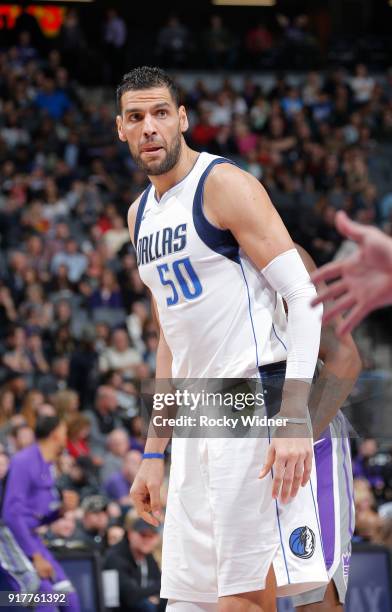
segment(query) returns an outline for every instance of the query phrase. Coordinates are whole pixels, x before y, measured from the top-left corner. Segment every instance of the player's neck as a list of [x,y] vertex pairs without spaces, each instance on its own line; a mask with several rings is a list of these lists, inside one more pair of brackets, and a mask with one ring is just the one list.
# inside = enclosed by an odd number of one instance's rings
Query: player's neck
[[200,153],[189,148],[183,140],[179,161],[167,174],[151,176],[149,178],[154,186],[156,197],[159,201],[165,193],[189,174],[193,167]]

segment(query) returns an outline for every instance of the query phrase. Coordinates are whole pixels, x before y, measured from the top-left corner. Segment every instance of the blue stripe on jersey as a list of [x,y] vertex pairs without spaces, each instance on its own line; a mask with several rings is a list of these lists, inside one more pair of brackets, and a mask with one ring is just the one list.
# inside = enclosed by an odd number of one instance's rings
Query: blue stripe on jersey
[[275,335],[277,339],[282,345],[287,352],[287,348],[286,346],[282,340],[278,335],[276,331],[274,323],[272,323],[272,328]]
[[193,204],[193,220],[196,231],[201,240],[212,250],[233,261],[240,264],[239,253],[239,245],[232,233],[228,230],[223,230],[216,227],[209,222],[204,213],[203,208],[204,184],[210,172],[215,165],[225,163],[229,163],[235,165],[232,161],[225,158],[216,158],[207,167],[200,178],[195,194]]
[[142,218],[152,184],[150,184],[143,193],[140,200],[138,209],[136,217],[134,232],[134,240],[133,240],[135,248],[137,249],[137,244],[138,236],[142,219]]

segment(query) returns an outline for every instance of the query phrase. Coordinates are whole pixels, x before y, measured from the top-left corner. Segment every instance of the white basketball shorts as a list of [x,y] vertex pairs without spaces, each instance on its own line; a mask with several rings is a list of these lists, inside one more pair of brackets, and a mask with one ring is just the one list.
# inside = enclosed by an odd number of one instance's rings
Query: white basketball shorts
[[195,602],[217,602],[219,597],[264,589],[267,574],[272,563],[277,574],[278,596],[293,595],[325,585],[328,581],[322,547],[317,506],[316,474],[314,468],[311,481],[286,505],[272,499],[272,474],[260,480],[258,476],[266,457],[269,441],[264,438],[174,438],[172,442],[172,459],[163,540],[161,597],[170,599]]

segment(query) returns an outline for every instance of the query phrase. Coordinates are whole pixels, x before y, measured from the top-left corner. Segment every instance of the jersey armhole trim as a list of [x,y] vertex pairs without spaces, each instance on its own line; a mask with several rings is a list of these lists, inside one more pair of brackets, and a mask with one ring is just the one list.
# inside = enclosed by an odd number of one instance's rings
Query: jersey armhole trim
[[197,186],[193,202],[193,207],[192,211],[194,226],[199,237],[209,248],[225,257],[240,264],[239,253],[239,246],[237,241],[230,230],[224,230],[216,227],[208,220],[204,212],[203,202],[205,181],[214,166],[225,163],[236,165],[233,161],[225,158],[216,158],[206,168],[200,178]]
[[142,218],[147,201],[150,190],[152,185],[150,184],[143,193],[140,200],[138,209],[135,222],[134,233],[134,246],[136,250],[137,244],[138,236],[142,219]]

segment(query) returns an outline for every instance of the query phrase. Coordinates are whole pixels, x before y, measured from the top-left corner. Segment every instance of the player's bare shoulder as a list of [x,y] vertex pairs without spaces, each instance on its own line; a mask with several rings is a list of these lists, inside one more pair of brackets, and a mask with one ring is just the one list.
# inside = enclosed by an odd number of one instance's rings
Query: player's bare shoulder
[[241,208],[253,207],[257,207],[259,211],[261,207],[268,207],[272,205],[265,189],[259,181],[252,175],[248,172],[230,163],[217,164],[211,171],[206,180],[204,191],[204,209],[210,220],[219,227],[227,227],[227,216],[231,216],[231,211],[235,211],[237,216],[241,211]]
[[206,187],[215,188],[221,190],[228,191],[232,188],[242,188],[245,186],[256,188],[260,188],[261,184],[253,175],[234,164],[227,162],[229,163],[220,163],[215,165],[212,169],[206,181]]
[[141,195],[133,202],[132,202],[128,210],[127,220],[128,222],[128,227],[132,243],[134,244],[134,231],[136,222],[137,212],[139,207],[140,201],[142,196]]

